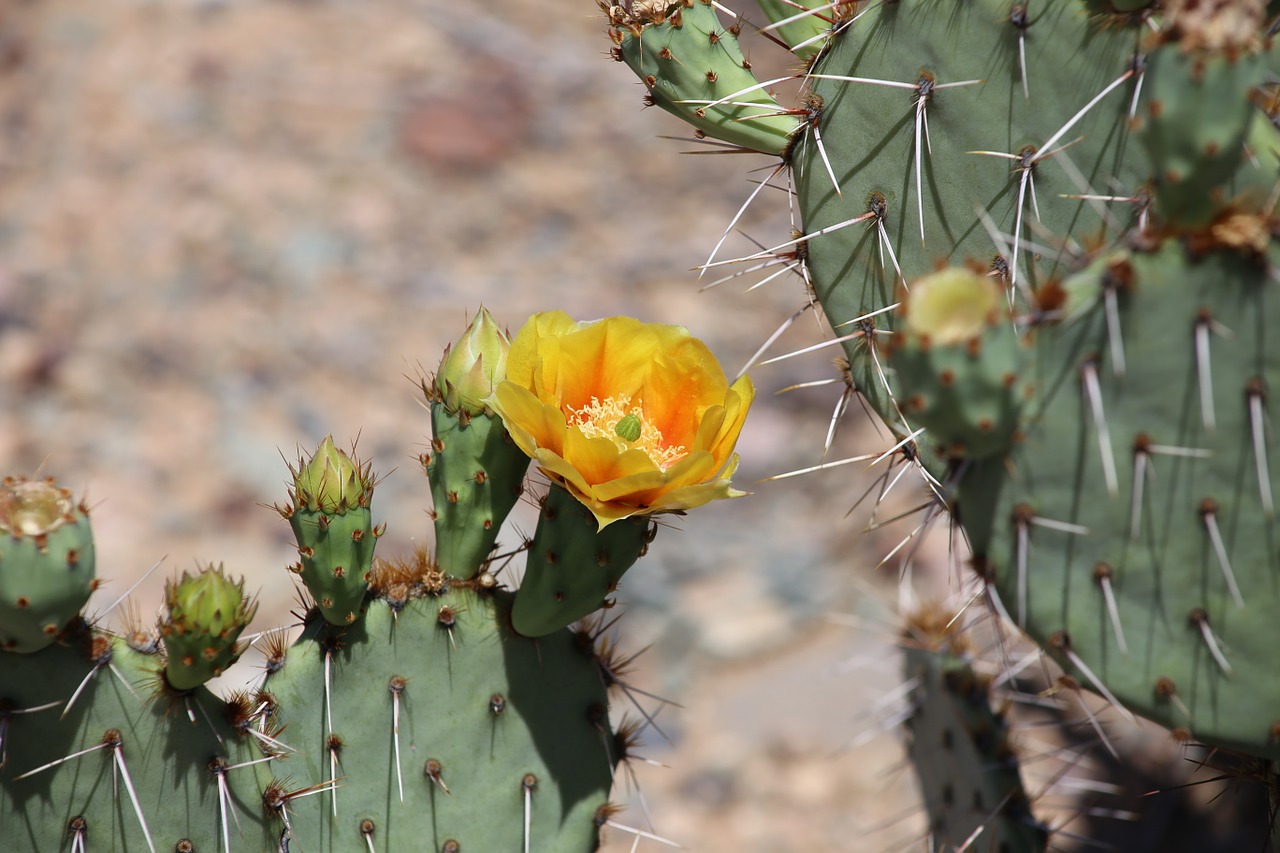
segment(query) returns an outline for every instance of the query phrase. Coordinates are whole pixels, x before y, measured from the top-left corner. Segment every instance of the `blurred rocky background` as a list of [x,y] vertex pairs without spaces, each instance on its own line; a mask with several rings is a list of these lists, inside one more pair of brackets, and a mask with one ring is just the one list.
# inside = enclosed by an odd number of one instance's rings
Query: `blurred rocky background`
[[[95,510],[103,608],[161,561],[133,597],[148,620],[164,579],[199,561],[220,561],[260,593],[259,629],[292,620],[291,534],[267,504],[284,499],[284,463],[331,432],[386,474],[373,508],[390,527],[378,550],[387,556],[431,540],[427,487],[415,461],[429,429],[414,383],[482,303],[514,330],[533,312],[561,307],[580,319],[616,314],[685,325],[711,345],[732,375],[807,296],[796,278],[779,279],[745,296],[746,278],[701,293],[692,267],[700,264],[770,163],[657,137],[689,135],[678,121],[641,106],[641,85],[608,59],[604,25],[591,2],[446,3],[441,0],[3,1],[0,5],[0,466],[9,473],[51,473],[88,496]],[[925,823],[893,724],[902,706],[893,609],[900,567],[875,565],[917,522],[910,519],[863,537],[872,501],[845,515],[885,468],[856,465],[771,483],[763,477],[818,463],[839,383],[773,396],[784,387],[838,377],[827,350],[752,371],[761,393],[740,445],[739,484],[756,494],[675,519],[624,584],[622,644],[640,651],[631,684],[654,719],[639,753],[666,766],[635,765],[641,795],[621,776],[617,796],[632,806],[619,820],[708,852],[924,849]],[[944,534],[912,561],[921,597],[955,593]],[[788,239],[784,194],[766,192],[739,227],[763,242]],[[888,448],[854,406],[829,459]],[[781,353],[821,339],[818,320],[807,311],[773,348]],[[781,52],[757,40],[750,55],[763,78],[788,66]],[[919,504],[923,491],[907,477],[881,516]],[[534,513],[522,507],[505,544],[532,530]],[[632,850],[633,837],[614,831],[609,850]],[[1154,766],[1181,763],[1175,751],[1158,752]],[[726,252],[752,251],[748,238],[732,238]]]

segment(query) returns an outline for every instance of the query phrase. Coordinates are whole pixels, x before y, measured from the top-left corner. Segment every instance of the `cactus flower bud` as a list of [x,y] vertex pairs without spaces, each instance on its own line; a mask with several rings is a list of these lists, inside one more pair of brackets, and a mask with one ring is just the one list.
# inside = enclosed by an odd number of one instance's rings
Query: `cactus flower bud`
[[486,309],[481,308],[458,342],[446,347],[435,381],[435,390],[450,412],[464,410],[473,415],[487,411],[485,400],[491,396],[497,384],[505,378],[510,340]]
[[335,446],[331,436],[327,436],[307,463],[294,470],[294,500],[298,507],[328,513],[340,513],[359,506],[367,506],[373,485],[368,469],[360,466],[348,455]]
[[180,691],[193,689],[219,674],[239,657],[238,637],[256,613],[257,603],[244,595],[243,580],[231,582],[220,565],[206,567],[193,576],[184,572],[181,581],[166,584],[165,597],[170,616],[160,626],[168,657],[166,673],[170,686]]

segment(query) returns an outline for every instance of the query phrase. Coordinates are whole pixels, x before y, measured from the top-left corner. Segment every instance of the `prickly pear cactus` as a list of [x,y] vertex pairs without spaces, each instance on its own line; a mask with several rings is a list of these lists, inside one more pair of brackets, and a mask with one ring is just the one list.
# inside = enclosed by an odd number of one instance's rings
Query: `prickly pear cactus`
[[[614,810],[607,801],[615,765],[626,757],[628,742],[614,735],[609,714],[609,640],[586,630],[555,630],[535,641],[517,633],[511,624],[512,597],[485,568],[493,541],[519,490],[506,481],[504,498],[440,527],[438,547],[451,555],[473,549],[463,576],[451,574],[424,550],[402,560],[372,562],[373,545],[382,529],[370,520],[376,477],[329,439],[293,468],[288,504],[275,508],[294,530],[301,560],[294,568],[310,602],[301,636],[291,646],[271,632],[265,634],[266,673],[250,689],[219,697],[203,685],[232,665],[247,648],[241,635],[257,609],[241,581],[212,565],[166,585],[166,610],[156,626],[133,625],[127,636],[113,636],[77,616],[93,586],[93,545],[83,507],[52,483],[6,480],[0,493],[0,593],[7,651],[0,653],[0,833],[5,851],[123,851],[532,850],[567,853],[594,850]],[[501,419],[479,413],[455,429],[494,436],[448,466],[427,466],[436,494],[458,466],[500,471],[517,485],[528,461],[504,434]]]
[[[745,26],[705,0],[637,2],[606,8],[615,54],[643,79],[653,100],[724,143],[778,159],[801,218],[800,233],[747,256],[713,264],[794,265],[842,341],[851,383],[928,474],[933,492],[962,524],[990,602],[1023,628],[1079,682],[1124,707],[1199,740],[1275,759],[1280,686],[1269,654],[1280,642],[1274,490],[1269,390],[1280,382],[1280,363],[1266,346],[1267,330],[1279,324],[1275,204],[1280,175],[1271,8],[1262,2],[1029,2],[764,2],[770,37],[783,40],[804,63],[797,105],[763,103],[770,84],[725,79],[707,55],[738,57],[732,42]],[[1000,287],[999,305],[978,287],[943,295],[938,283],[981,278]],[[785,144],[775,140],[779,121],[791,122]]]
[[[579,325],[560,312],[534,316],[531,333],[564,359],[526,348],[513,350],[523,374],[611,401],[588,425],[573,404],[538,404],[536,423],[520,419],[520,406],[500,417],[489,405],[500,386],[515,400],[522,388],[506,380],[508,339],[483,311],[427,381],[433,437],[423,466],[435,498],[436,550],[375,562],[374,477],[368,465],[337,449],[330,437],[291,470],[288,501],[274,508],[295,532],[300,561],[291,568],[303,585],[302,633],[291,646],[275,628],[258,636],[266,667],[249,688],[218,697],[205,686],[241,658],[257,603],[219,564],[167,584],[164,613],[154,627],[137,623],[117,637],[79,616],[93,586],[93,545],[83,507],[54,485],[8,478],[0,488],[0,750],[0,833],[6,853],[180,851],[523,851],[582,853],[597,849],[608,826],[648,835],[615,822],[608,798],[616,765],[628,759],[639,727],[610,720],[609,690],[627,687],[608,622],[591,618],[652,539],[652,513],[682,511],[716,498],[732,496],[733,447],[750,401],[750,381],[729,386],[713,356],[687,330],[621,318]],[[518,595],[498,580],[492,553],[499,529],[521,492],[534,436],[548,447],[544,427],[566,442],[554,471],[580,491],[553,486],[531,544],[557,563],[554,582],[530,583],[531,617],[519,617]],[[601,446],[585,427],[615,430],[621,445]],[[629,368],[638,362],[651,365],[642,378]]]

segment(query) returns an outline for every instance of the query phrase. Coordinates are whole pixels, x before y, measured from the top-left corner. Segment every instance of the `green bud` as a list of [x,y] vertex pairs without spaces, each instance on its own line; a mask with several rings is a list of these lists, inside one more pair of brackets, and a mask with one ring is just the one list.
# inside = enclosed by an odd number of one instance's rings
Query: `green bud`
[[256,603],[246,599],[243,590],[243,581],[233,582],[225,576],[223,566],[208,566],[193,576],[186,572],[177,584],[169,583],[166,587],[166,600],[169,610],[171,623],[182,633],[198,631],[221,639],[232,629],[237,633],[251,620],[257,609]]
[[239,657],[238,637],[257,612],[257,603],[244,595],[243,580],[231,582],[220,565],[206,567],[193,576],[184,572],[181,581],[166,583],[165,597],[169,615],[159,624],[167,653],[166,676],[169,685],[179,691],[191,690],[220,674]]
[[618,421],[614,429],[616,434],[628,442],[633,442],[640,438],[642,431],[642,425],[639,417],[633,413],[629,413]]
[[307,463],[293,470],[294,480],[294,500],[298,507],[335,514],[360,506],[367,506],[374,484],[367,466],[362,467],[358,462],[335,446],[331,436],[327,436]]
[[473,415],[481,414],[487,410],[483,400],[491,396],[497,384],[505,379],[507,354],[510,347],[510,340],[486,309],[482,308],[457,343],[447,346],[435,379],[435,391],[451,413],[464,410]]

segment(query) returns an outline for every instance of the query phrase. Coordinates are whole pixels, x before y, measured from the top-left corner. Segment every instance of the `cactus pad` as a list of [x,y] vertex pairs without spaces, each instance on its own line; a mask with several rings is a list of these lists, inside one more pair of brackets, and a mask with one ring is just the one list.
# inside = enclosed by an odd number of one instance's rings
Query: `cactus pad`
[[7,478],[0,485],[0,649],[22,652],[34,652],[52,643],[61,629],[76,616],[95,588],[95,554],[87,507],[74,502],[69,492],[52,482]]

